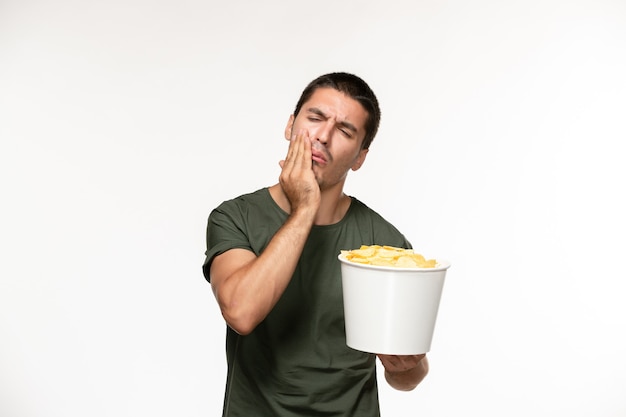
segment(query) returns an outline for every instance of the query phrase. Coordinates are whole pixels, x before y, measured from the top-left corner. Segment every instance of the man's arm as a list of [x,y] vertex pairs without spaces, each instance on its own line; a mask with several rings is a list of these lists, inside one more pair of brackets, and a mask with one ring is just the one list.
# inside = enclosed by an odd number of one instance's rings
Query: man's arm
[[428,361],[425,354],[419,355],[378,355],[385,369],[385,377],[390,386],[398,390],[407,391],[413,390],[425,377],[428,373],[429,369]]
[[312,217],[305,214],[294,213],[274,236],[263,253],[259,256],[245,249],[232,249],[218,256],[213,260],[210,271],[212,288],[226,322],[232,329],[241,334],[248,334],[267,316],[286,288],[292,276],[312,223]]
[[242,249],[232,249],[216,257],[212,262],[210,272],[211,285],[225,320],[232,329],[241,334],[248,334],[268,315],[286,288],[293,274],[320,204],[320,190],[312,170],[311,145],[306,132],[301,132],[291,140],[287,156],[281,163],[280,185],[291,205],[291,211],[287,220],[272,238],[265,250],[258,257],[252,252]]

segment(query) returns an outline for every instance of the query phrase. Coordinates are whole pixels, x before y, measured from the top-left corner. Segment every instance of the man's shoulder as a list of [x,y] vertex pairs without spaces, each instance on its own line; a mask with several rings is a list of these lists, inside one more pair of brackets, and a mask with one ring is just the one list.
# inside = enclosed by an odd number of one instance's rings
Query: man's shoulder
[[384,217],[375,210],[357,198],[353,196],[351,196],[352,201],[350,209],[349,214],[357,216],[365,216],[370,217],[374,219],[383,221],[387,222]]
[[264,205],[268,203],[268,199],[271,198],[267,187],[265,187],[251,192],[242,194],[230,199],[224,201],[218,205],[217,209],[223,209],[231,207],[241,206],[260,205]]
[[373,239],[371,244],[386,244],[394,246],[410,247],[410,244],[402,232],[386,218],[377,211],[372,208],[355,197],[352,197],[352,203],[349,212],[352,221],[356,222],[360,230],[365,231],[369,230]]

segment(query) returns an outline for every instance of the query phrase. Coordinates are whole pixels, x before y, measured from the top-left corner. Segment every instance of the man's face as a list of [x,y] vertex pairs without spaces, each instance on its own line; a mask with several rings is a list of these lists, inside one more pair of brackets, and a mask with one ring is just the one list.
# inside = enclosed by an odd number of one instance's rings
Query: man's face
[[358,170],[366,158],[367,149],[362,150],[361,145],[365,135],[365,124],[368,116],[367,112],[360,103],[343,93],[331,88],[318,88],[312,95],[308,101],[304,103],[297,117],[291,116],[285,130],[285,138],[290,141],[293,134],[303,129],[307,131],[312,142],[313,164],[313,170],[321,189],[329,188],[340,183],[343,184],[349,170]]

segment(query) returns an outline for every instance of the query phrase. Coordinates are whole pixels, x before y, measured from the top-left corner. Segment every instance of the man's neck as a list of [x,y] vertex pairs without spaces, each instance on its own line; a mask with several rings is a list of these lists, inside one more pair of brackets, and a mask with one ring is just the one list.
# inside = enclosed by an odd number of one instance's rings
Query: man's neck
[[[314,225],[328,225],[337,223],[344,217],[350,206],[351,202],[351,198],[343,193],[343,187],[337,187],[321,191],[321,202],[314,221]],[[269,188],[270,194],[279,207],[289,214],[291,211],[291,206],[280,184],[275,184]]]

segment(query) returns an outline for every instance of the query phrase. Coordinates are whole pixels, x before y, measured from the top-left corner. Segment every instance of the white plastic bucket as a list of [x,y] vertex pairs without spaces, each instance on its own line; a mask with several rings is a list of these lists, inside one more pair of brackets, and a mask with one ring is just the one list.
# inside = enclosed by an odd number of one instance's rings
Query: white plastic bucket
[[447,269],[451,263],[437,260],[437,266],[433,268],[405,268],[369,265],[351,262],[339,255],[341,265],[346,335],[347,345],[354,349],[370,353],[402,355],[422,354],[430,351],[439,306]]

